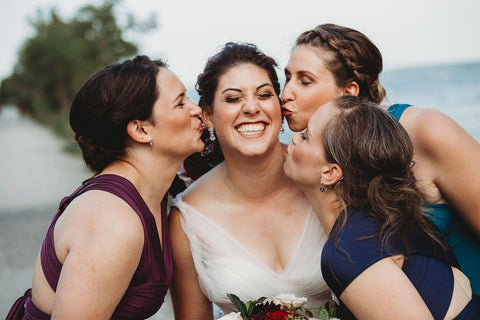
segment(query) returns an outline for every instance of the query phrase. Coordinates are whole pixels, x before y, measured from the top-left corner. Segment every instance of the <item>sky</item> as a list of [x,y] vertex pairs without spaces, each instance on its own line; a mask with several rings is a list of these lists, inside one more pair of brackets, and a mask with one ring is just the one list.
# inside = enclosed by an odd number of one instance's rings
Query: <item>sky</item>
[[[407,0],[397,1],[375,0],[300,0],[294,1],[272,0],[195,0],[191,1],[177,0],[123,0],[117,9],[117,14],[120,18],[130,12],[140,19],[146,19],[153,13],[157,15],[158,28],[138,35],[130,32],[126,37],[139,45],[139,53],[167,60],[171,68],[189,88],[193,86],[207,59],[214,54],[228,41],[254,42],[262,51],[278,60],[280,75],[288,60],[289,54],[297,36],[301,33],[323,23],[333,23],[350,27],[365,33],[379,48],[384,57],[384,70],[389,70],[422,65],[443,64],[472,61],[480,61],[480,20],[478,16],[480,9],[480,0]],[[10,75],[23,41],[33,35],[33,29],[28,22],[28,18],[35,17],[38,8],[46,10],[55,6],[62,17],[69,18],[82,6],[88,3],[99,4],[101,0],[0,0],[0,28],[1,32],[0,69],[0,80]]]

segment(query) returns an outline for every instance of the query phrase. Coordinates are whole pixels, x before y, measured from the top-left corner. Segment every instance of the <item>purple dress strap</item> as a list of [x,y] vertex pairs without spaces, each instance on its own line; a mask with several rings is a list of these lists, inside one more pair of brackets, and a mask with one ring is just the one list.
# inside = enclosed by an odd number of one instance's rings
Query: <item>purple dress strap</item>
[[[157,312],[163,302],[171,281],[173,266],[170,240],[167,227],[166,200],[166,195],[161,204],[161,210],[163,250],[160,241],[154,217],[146,204],[132,183],[121,176],[109,174],[104,174],[88,180],[72,194],[62,200],[58,209],[47,232],[41,251],[41,262],[43,271],[48,282],[55,292],[62,266],[56,255],[53,236],[55,223],[68,205],[78,196],[89,190],[102,190],[113,194],[127,202],[138,215],[142,223],[144,231],[144,245],[139,264],[126,292],[113,314],[111,319],[147,319]],[[30,290],[29,289],[24,296],[18,299],[11,310],[12,316],[6,319],[21,319],[44,320],[51,318],[39,309],[32,303]],[[23,315],[22,305],[25,305],[25,315]]]

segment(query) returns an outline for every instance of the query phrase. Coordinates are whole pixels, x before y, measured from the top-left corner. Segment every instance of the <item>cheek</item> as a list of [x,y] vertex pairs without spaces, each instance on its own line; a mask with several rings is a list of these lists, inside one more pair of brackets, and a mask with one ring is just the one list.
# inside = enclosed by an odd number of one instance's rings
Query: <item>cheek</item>
[[292,161],[295,165],[302,166],[306,162],[308,162],[308,155],[301,149],[303,149],[302,146],[296,146],[292,151],[291,155]]

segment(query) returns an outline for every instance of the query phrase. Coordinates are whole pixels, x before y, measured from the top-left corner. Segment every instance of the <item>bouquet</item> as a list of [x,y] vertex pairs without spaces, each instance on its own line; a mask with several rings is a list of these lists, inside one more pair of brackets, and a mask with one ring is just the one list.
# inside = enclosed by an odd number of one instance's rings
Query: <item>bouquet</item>
[[303,307],[307,300],[306,296],[299,298],[292,294],[280,294],[273,296],[268,302],[266,297],[262,297],[256,300],[251,300],[244,303],[235,294],[227,294],[228,297],[235,306],[238,311],[232,312],[220,318],[219,320],[306,320],[322,320],[335,319],[336,312],[334,303],[328,303],[317,310],[308,310]]

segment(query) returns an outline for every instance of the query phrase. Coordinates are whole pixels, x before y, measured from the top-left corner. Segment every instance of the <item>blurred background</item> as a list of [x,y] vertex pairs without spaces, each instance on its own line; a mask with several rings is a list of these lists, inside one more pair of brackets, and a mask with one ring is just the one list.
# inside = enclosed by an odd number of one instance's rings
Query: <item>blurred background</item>
[[[334,23],[358,29],[370,37],[384,55],[384,70],[381,77],[390,103],[400,102],[436,108],[448,114],[480,142],[480,43],[478,39],[480,2],[473,0],[413,0],[395,1],[369,0],[307,0],[291,1],[287,4],[272,0],[212,1],[114,0],[20,0],[12,1],[0,0],[0,248],[0,317],[4,317],[13,301],[31,286],[31,276],[35,258],[46,230],[61,198],[70,193],[84,180],[90,176],[73,141],[68,122],[69,104],[76,90],[97,70],[104,66],[138,54],[165,59],[185,84],[190,98],[196,102],[198,97],[194,89],[195,82],[207,59],[229,40],[255,43],[267,54],[275,58],[279,65],[278,73],[283,85],[283,71],[296,37],[302,32],[323,23]],[[168,301],[154,319],[172,319],[171,306]],[[280,139],[287,143],[292,135],[288,130]]]

